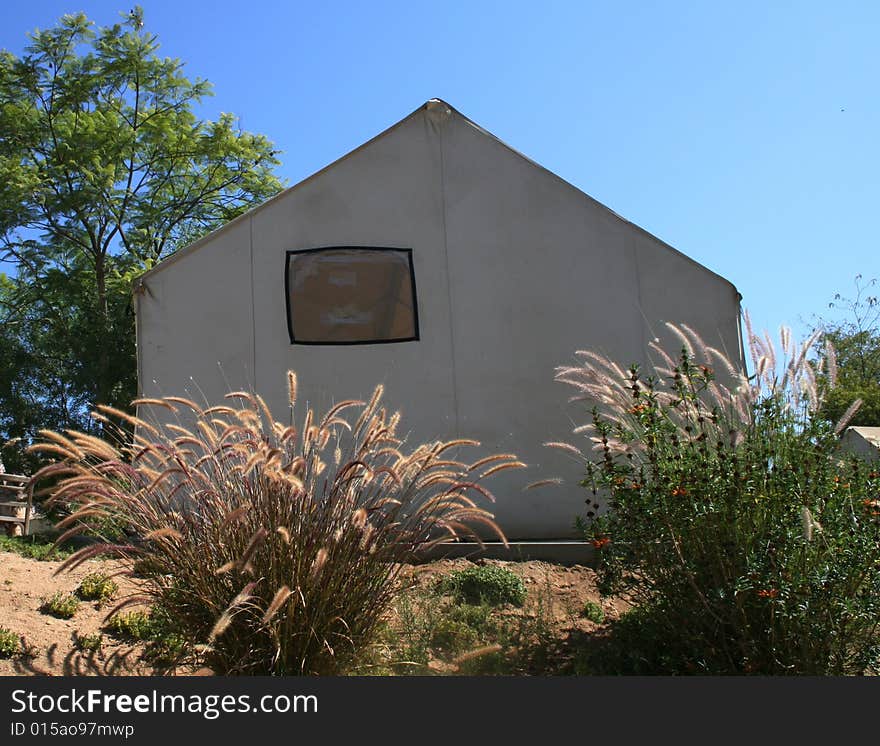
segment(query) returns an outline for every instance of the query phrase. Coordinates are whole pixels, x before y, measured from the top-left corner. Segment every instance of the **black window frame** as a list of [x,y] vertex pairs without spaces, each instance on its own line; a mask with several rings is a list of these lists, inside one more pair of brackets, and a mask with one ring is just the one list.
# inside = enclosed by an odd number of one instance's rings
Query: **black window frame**
[[[345,346],[360,345],[393,344],[420,340],[420,326],[418,308],[418,299],[413,259],[413,248],[406,248],[371,246],[353,246],[336,245],[313,248],[290,250],[286,251],[284,276],[285,288],[285,302],[287,321],[287,326],[291,345],[328,346]],[[340,250],[349,251],[390,252],[406,255],[409,268],[409,273],[411,286],[414,335],[402,338],[370,340],[326,341],[304,341],[296,339],[293,324],[292,306],[293,300],[290,284],[290,265],[292,257],[303,254],[327,252]]]

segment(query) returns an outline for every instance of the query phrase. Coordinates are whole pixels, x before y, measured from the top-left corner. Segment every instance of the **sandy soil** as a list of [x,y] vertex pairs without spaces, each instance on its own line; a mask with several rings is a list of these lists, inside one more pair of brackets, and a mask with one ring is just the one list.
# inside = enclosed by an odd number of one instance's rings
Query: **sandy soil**
[[61,562],[28,559],[10,552],[0,552],[0,625],[23,636],[28,655],[13,659],[0,659],[0,675],[28,674],[61,675],[105,674],[111,675],[152,673],[151,669],[138,661],[141,651],[138,647],[119,643],[105,634],[101,650],[96,653],[80,653],[75,647],[75,635],[99,634],[109,614],[118,602],[116,598],[102,608],[95,602],[82,601],[72,619],[59,619],[39,611],[43,601],[58,591],[72,593],[86,574],[99,571],[111,575],[120,588],[117,598],[137,594],[137,586],[129,578],[117,576],[119,565],[111,561],[88,561],[72,571],[54,575]]
[[[200,670],[159,671],[141,660],[142,647],[116,641],[105,633],[101,650],[94,653],[81,653],[76,648],[75,635],[97,634],[120,599],[139,593],[135,581],[122,576],[113,577],[121,589],[115,599],[103,608],[92,602],[81,602],[72,620],[57,619],[40,611],[43,601],[58,591],[72,593],[86,574],[99,571],[109,574],[119,573],[119,565],[113,561],[92,560],[69,572],[55,574],[61,562],[31,560],[12,553],[0,552],[0,627],[6,627],[23,636],[28,654],[12,659],[0,659],[0,675],[94,675],[203,674],[211,672]],[[595,574],[591,568],[580,566],[568,567],[537,561],[503,563],[495,561],[486,561],[507,566],[522,577],[529,591],[529,601],[523,609],[510,612],[531,615],[539,613],[535,604],[541,604],[541,612],[557,631],[562,642],[571,635],[592,635],[601,632],[603,627],[584,618],[580,613],[587,601],[601,604],[608,622],[616,618],[627,606],[622,600],[601,598],[596,589]],[[470,565],[468,559],[442,560],[406,569],[418,586],[429,587],[438,576]]]

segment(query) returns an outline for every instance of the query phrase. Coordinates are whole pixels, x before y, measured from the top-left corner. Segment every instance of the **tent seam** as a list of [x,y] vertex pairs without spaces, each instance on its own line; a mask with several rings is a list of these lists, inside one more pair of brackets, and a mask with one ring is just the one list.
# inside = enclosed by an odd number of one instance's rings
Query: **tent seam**
[[447,208],[445,162],[444,136],[443,132],[445,121],[439,121],[437,127],[440,155],[441,194],[442,214],[442,227],[444,255],[446,270],[447,294],[449,309],[450,351],[452,374],[453,412],[456,435],[461,432],[459,412],[457,371],[453,311],[452,287],[449,258],[447,223]]
[[253,237],[253,215],[249,220],[250,261],[251,308],[252,324],[252,370],[254,391],[257,391],[256,346],[256,327],[255,304],[254,244]]

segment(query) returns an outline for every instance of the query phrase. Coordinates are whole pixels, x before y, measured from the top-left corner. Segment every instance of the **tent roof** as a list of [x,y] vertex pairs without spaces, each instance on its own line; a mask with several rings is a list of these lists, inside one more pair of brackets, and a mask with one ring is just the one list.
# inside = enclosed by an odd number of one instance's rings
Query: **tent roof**
[[862,438],[876,448],[880,449],[880,427],[868,426],[850,426],[846,430],[854,433]]
[[411,119],[420,115],[424,112],[455,116],[462,120],[485,136],[494,140],[519,157],[550,175],[566,188],[571,189],[620,220],[648,235],[670,251],[684,258],[705,272],[731,285],[739,298],[742,297],[730,281],[706,267],[634,223],[621,216],[600,202],[557,175],[516,150],[471,120],[446,102],[438,98],[432,98],[420,106],[413,112],[371,139],[294,185],[290,186],[264,202],[254,207],[199,239],[174,253],[143,274],[140,279],[145,279],[169,267],[177,260],[199,249],[223,231],[252,216],[274,202],[283,199],[301,187],[331,170],[336,166],[373,143],[392,134],[396,129]]

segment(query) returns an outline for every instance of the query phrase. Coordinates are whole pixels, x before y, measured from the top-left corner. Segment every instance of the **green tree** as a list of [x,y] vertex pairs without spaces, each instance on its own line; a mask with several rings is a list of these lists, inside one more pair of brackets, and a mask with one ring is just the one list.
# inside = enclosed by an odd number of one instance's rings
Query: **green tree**
[[876,278],[864,283],[861,274],[855,277],[855,294],[850,299],[837,293],[828,307],[844,311],[846,315],[842,320],[820,320],[818,327],[822,329],[824,339],[831,344],[835,352],[837,375],[837,385],[827,392],[821,414],[830,420],[837,421],[856,399],[862,399],[862,404],[849,424],[855,425],[880,426],[880,305],[873,289],[877,282]]
[[26,441],[36,428],[88,428],[87,409],[98,402],[126,407],[136,393],[134,335],[130,285],[136,275],[171,253],[276,193],[283,186],[274,173],[277,152],[265,137],[241,130],[234,115],[224,113],[215,121],[201,120],[195,110],[212,89],[206,81],[186,78],[180,60],[158,56],[158,37],[144,30],[142,9],[136,8],[119,24],[96,29],[83,13],[64,16],[55,28],[33,32],[22,57],[0,50],[0,260],[15,268],[0,284],[0,437],[22,436]]

